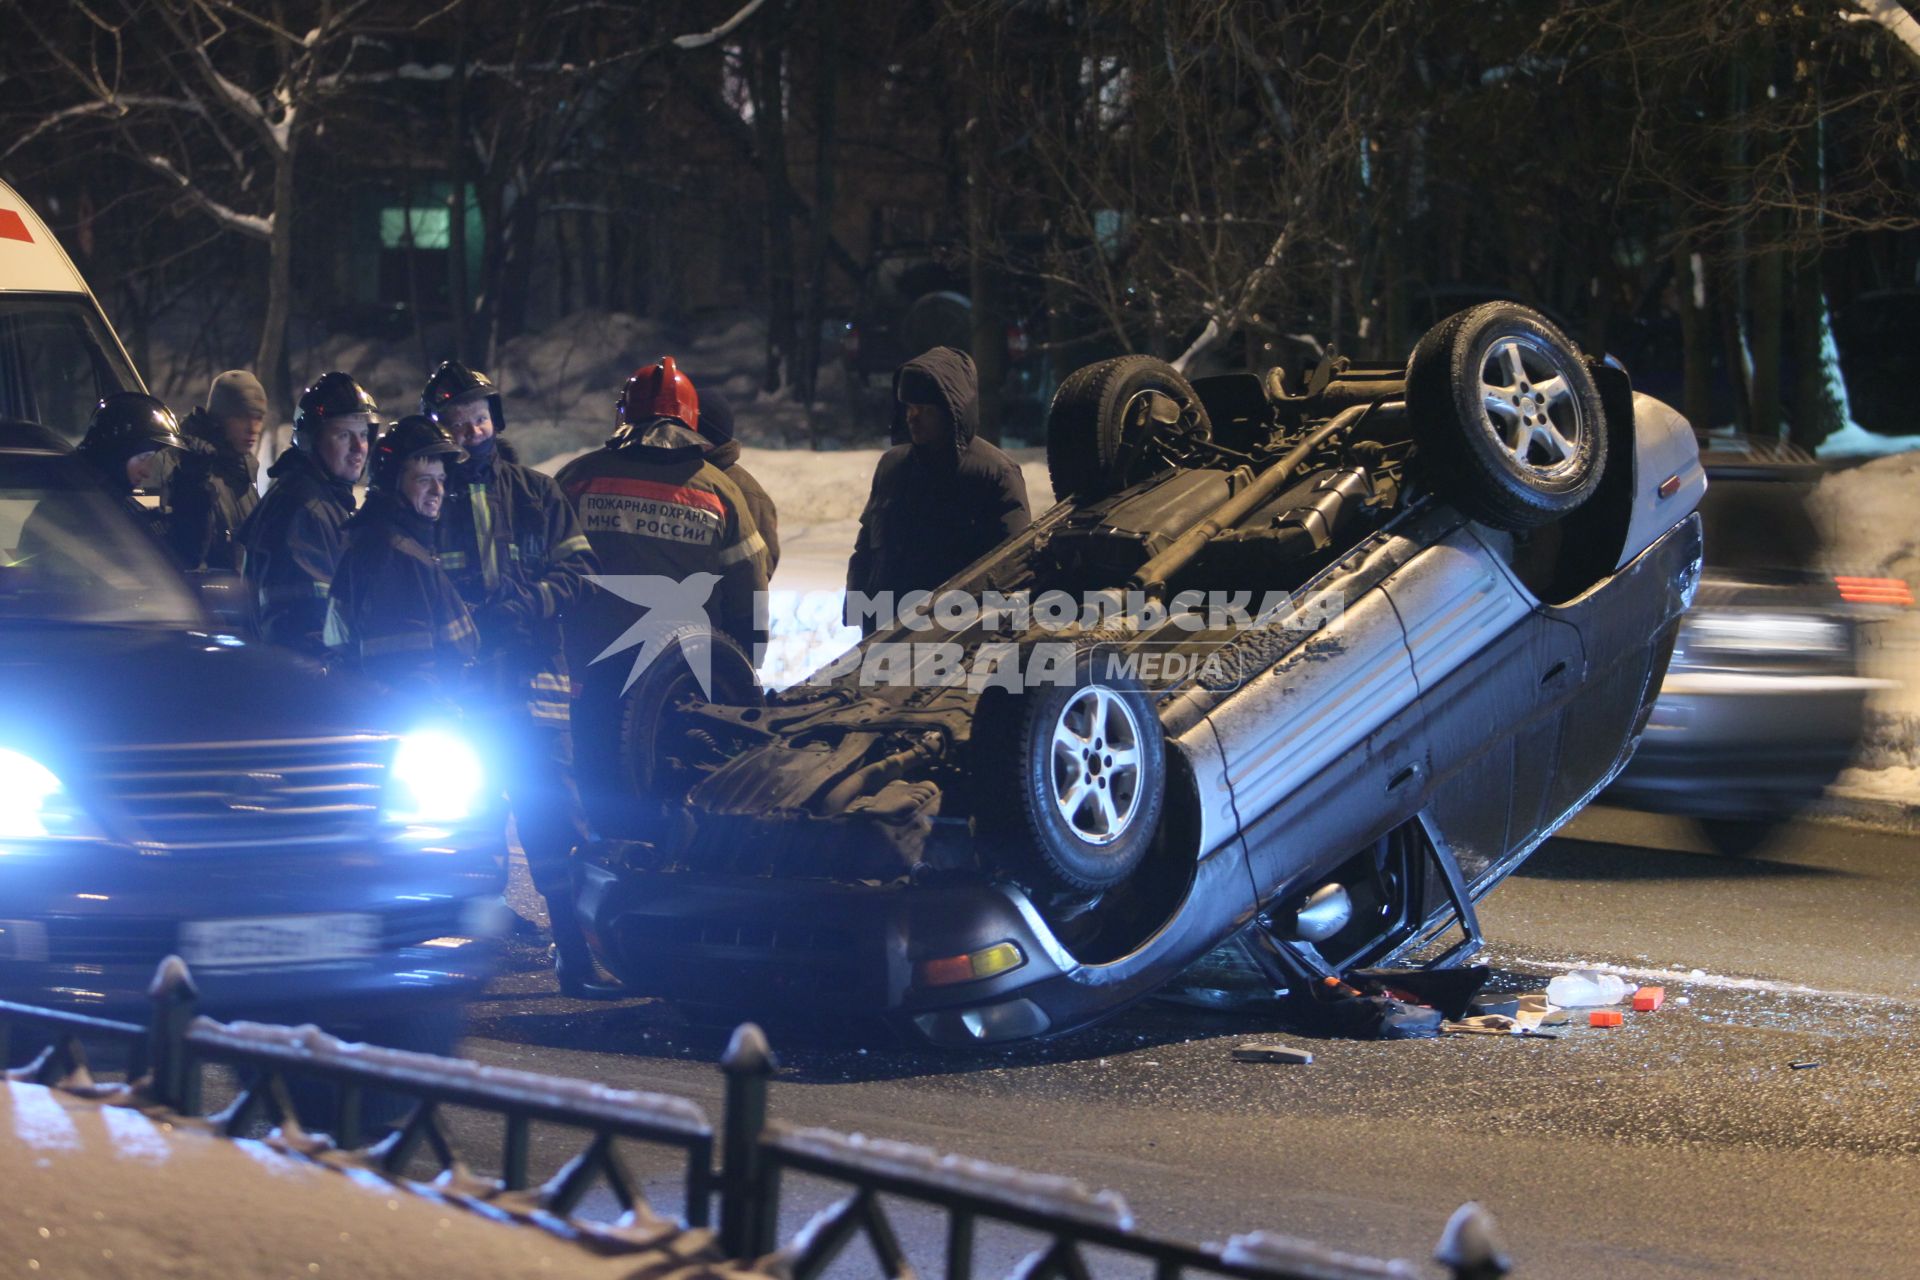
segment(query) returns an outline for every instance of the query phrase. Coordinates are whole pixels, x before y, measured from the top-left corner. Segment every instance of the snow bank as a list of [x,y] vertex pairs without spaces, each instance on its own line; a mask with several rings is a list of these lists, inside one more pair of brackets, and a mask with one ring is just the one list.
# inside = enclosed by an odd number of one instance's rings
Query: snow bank
[[690,1254],[672,1242],[636,1251],[608,1252],[543,1229],[511,1225],[373,1176],[346,1176],[265,1142],[227,1140],[205,1124],[86,1100],[34,1084],[0,1084],[0,1129],[15,1136],[0,1146],[0,1185],[6,1188],[0,1247],[16,1274],[105,1277],[346,1275],[372,1280],[418,1280],[420,1276],[521,1277],[545,1273],[607,1278],[662,1274],[732,1276],[740,1273],[714,1260],[707,1232],[675,1232],[673,1238],[700,1246]]

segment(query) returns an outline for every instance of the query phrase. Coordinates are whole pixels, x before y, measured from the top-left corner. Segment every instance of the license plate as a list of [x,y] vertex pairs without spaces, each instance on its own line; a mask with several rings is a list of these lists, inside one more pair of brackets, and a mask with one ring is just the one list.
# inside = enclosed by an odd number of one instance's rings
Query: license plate
[[363,914],[321,914],[313,915],[229,919],[183,923],[181,930],[181,952],[188,965],[203,968],[225,968],[319,963],[364,958],[378,951],[381,933],[378,918]]

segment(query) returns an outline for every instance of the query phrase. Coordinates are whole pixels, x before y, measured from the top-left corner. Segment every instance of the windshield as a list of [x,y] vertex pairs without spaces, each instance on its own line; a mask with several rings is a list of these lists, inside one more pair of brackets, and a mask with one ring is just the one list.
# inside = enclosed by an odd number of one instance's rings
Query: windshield
[[67,456],[0,454],[0,625],[40,622],[166,627],[185,630],[205,625],[195,597],[152,539],[136,523],[126,505],[97,487],[77,460]]
[[0,294],[0,415],[41,424],[73,442],[79,440],[98,401],[117,391],[142,389],[141,384],[90,298],[75,294]]

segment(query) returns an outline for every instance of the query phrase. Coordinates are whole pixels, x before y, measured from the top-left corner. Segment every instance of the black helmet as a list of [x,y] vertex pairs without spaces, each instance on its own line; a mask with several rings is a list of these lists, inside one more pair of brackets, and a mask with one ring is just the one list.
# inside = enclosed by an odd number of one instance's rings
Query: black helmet
[[488,376],[457,361],[447,361],[442,363],[427,382],[420,399],[420,412],[439,422],[445,408],[485,398],[496,433],[504,430],[505,424],[500,392]]
[[152,396],[136,392],[119,392],[102,399],[95,408],[77,452],[98,470],[117,481],[124,477],[127,462],[138,455],[160,449],[187,449],[174,414],[165,404]]
[[407,415],[398,420],[381,435],[371,449],[370,471],[370,488],[390,493],[398,493],[401,474],[407,461],[414,458],[444,455],[454,462],[464,460],[466,454],[443,427],[424,415]]
[[327,421],[354,415],[367,415],[370,427],[378,422],[379,409],[372,396],[348,374],[336,370],[324,374],[301,393],[297,403],[294,421],[295,442],[311,449],[313,441],[312,434]]

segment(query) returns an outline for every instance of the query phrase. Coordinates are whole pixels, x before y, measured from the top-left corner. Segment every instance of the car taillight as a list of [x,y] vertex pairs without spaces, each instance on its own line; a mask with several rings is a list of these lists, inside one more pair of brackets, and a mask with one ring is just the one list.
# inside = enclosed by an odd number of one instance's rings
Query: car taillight
[[841,343],[843,354],[847,360],[856,360],[860,353],[860,336],[858,328],[854,323],[850,322],[845,324],[841,338]]
[[1836,575],[1834,581],[1843,600],[1849,603],[1901,607],[1913,607],[1914,599],[1911,587],[1903,579]]
[[1015,942],[1004,941],[982,950],[970,953],[921,961],[915,967],[918,984],[924,987],[947,986],[995,976],[1015,969],[1026,963],[1024,954]]
[[1022,322],[1014,322],[1007,325],[1006,332],[1006,346],[1008,359],[1015,362],[1022,361],[1031,354],[1032,344],[1026,325]]

